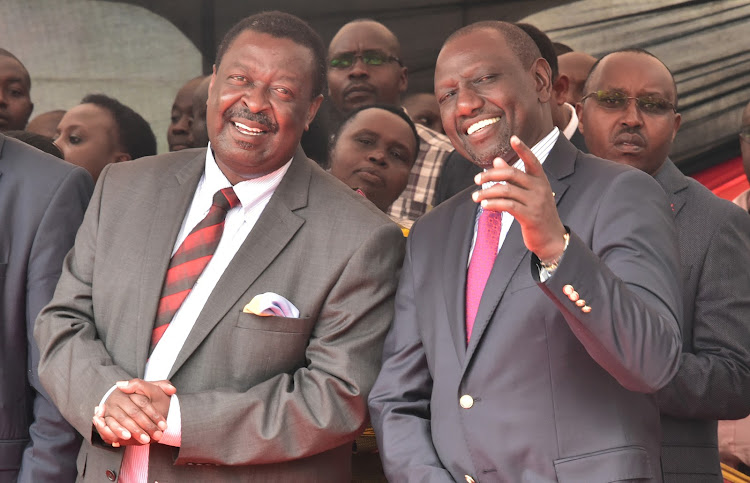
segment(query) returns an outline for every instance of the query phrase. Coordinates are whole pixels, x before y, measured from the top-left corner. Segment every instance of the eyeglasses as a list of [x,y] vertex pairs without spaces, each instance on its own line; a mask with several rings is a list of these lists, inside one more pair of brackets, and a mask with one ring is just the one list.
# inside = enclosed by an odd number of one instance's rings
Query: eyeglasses
[[350,52],[348,53],[343,53],[331,58],[329,62],[330,67],[336,69],[346,69],[351,67],[355,63],[357,58],[361,59],[364,64],[368,66],[380,66],[390,62],[395,62],[401,65],[403,65],[400,59],[397,57],[389,55],[381,51],[373,50],[362,51],[361,55]]
[[750,143],[750,125],[745,125],[740,128],[739,137],[744,141]]
[[600,90],[586,95],[580,100],[582,102],[589,98],[595,99],[598,105],[606,109],[617,110],[621,110],[627,107],[630,99],[634,99],[639,110],[645,113],[659,115],[663,115],[670,111],[676,112],[676,107],[672,103],[665,99],[657,96],[640,96],[636,97],[628,96],[621,92],[615,91],[610,91]]

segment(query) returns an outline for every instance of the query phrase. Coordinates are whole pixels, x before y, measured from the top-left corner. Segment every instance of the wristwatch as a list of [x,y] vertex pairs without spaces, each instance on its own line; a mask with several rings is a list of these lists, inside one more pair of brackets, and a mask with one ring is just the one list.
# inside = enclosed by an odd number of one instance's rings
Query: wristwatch
[[540,266],[542,270],[546,271],[548,275],[551,275],[557,268],[562,259],[567,248],[570,240],[570,236],[567,232],[563,235],[564,241],[564,245],[563,252],[557,257],[551,261],[547,262],[540,260]]

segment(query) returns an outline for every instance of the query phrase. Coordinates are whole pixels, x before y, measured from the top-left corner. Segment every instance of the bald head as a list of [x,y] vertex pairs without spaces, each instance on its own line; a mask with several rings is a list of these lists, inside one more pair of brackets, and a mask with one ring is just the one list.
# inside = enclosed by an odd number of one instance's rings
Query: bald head
[[53,139],[55,136],[57,127],[66,111],[62,110],[53,110],[38,115],[31,120],[28,124],[26,131],[44,136]]
[[564,101],[574,105],[584,96],[584,85],[589,73],[596,62],[596,58],[588,54],[580,52],[570,52],[558,56],[558,67],[560,75],[565,75],[568,79],[569,86]]
[[328,52],[329,62],[327,73],[330,100],[340,116],[344,116],[356,109],[371,104],[399,105],[401,96],[405,92],[408,85],[406,68],[402,65],[400,43],[394,33],[384,25],[373,20],[362,19],[347,23],[338,31],[330,43]]

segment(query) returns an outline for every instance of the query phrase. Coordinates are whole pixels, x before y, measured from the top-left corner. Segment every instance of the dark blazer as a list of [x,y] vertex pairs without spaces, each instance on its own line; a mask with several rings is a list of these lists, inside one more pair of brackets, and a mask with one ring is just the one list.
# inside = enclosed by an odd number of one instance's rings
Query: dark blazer
[[[481,171],[480,167],[465,158],[456,151],[453,151],[446,160],[441,170],[436,189],[436,193],[435,206],[445,201],[470,186],[474,187],[474,177]],[[588,153],[583,136],[577,129],[570,140],[576,148],[585,153]]]
[[662,416],[663,436],[662,463],[665,481],[678,483],[689,482],[722,481],[717,443],[717,419],[739,419],[750,413],[750,265],[750,216],[737,206],[716,196],[696,181],[683,175],[671,161],[667,160],[654,177],[666,191],[673,210],[677,229],[682,270],[683,310],[682,330],[683,350],[679,371],[673,380],[657,394]]
[[[366,397],[379,370],[383,338],[392,318],[397,275],[403,256],[404,239],[400,229],[368,201],[317,166],[299,149],[282,181],[205,304],[168,377],[178,390],[182,422],[181,448],[153,444],[150,449],[149,481],[298,481],[349,482],[352,443],[367,421]],[[205,164],[206,148],[182,151],[109,166],[100,177],[73,251],[66,259],[54,299],[40,315],[35,334],[42,350],[40,377],[63,414],[85,437],[77,463],[82,481],[102,481],[108,471],[118,473],[124,451],[102,445],[92,433],[93,408],[116,381],[144,376],[153,323],[171,251]],[[301,318],[263,317],[242,311],[254,296],[270,291],[285,297],[299,309]]]
[[0,445],[0,483],[8,482],[73,481],[75,477],[74,459],[80,445],[80,438],[49,400],[37,378],[38,351],[32,337],[33,324],[39,311],[51,298],[60,273],[64,256],[71,247],[93,189],[93,182],[87,172],[14,139],[0,135],[0,332]]
[[465,342],[465,291],[468,257],[474,229],[476,204],[470,199],[471,187],[424,216],[411,231],[397,297],[394,324],[385,341],[383,367],[370,396],[371,416],[389,481],[608,482],[626,480],[661,481],[659,412],[653,392],[666,385],[677,371],[681,349],[677,246],[671,213],[664,192],[650,176],[636,170],[581,153],[567,140],[560,136],[544,164],[562,222],[570,229],[570,243],[556,272],[542,284],[535,257],[525,248],[518,223],[513,222],[496,260],[482,298],[468,347]]

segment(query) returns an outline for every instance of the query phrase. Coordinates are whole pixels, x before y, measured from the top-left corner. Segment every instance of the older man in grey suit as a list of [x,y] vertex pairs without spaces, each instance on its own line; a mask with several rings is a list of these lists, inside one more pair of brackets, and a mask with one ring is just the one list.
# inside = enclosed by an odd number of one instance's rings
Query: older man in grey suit
[[657,183],[637,170],[581,153],[553,126],[549,106],[551,86],[550,68],[529,37],[517,27],[503,22],[482,22],[461,29],[446,41],[436,62],[435,87],[444,126],[455,147],[486,169],[476,183],[485,183],[481,191],[465,190],[418,221],[411,232],[397,297],[394,324],[386,339],[383,367],[370,396],[370,408],[387,476],[393,481],[609,482],[616,481],[659,481],[659,413],[653,393],[670,381],[678,367],[680,349],[677,245],[668,202]]
[[74,461],[80,445],[80,438],[49,400],[37,377],[39,352],[32,336],[34,322],[41,308],[51,300],[62,267],[63,259],[71,247],[93,189],[91,177],[83,170],[0,133],[0,331],[4,334],[0,338],[0,439],[0,483],[50,481],[71,482],[76,478]]
[[593,154],[636,167],[653,176],[666,191],[677,227],[682,271],[683,317],[682,321],[683,349],[680,368],[675,378],[657,394],[663,424],[662,466],[665,481],[676,483],[722,481],[717,442],[717,419],[739,419],[750,413],[750,273],[750,216],[728,201],[719,198],[697,182],[683,175],[667,156],[681,120],[677,110],[677,94],[673,77],[662,62],[646,51],[630,50],[608,54],[596,64],[586,84],[586,95],[578,107],[581,118],[580,128]]
[[325,54],[321,39],[306,23],[288,14],[269,12],[245,18],[229,31],[220,45],[209,90],[207,117],[210,149],[191,150],[110,166],[103,172],[53,300],[41,316],[35,333],[42,347],[41,378],[64,414],[85,438],[77,466],[82,481],[116,480],[126,482],[167,481],[349,481],[352,442],[367,422],[366,398],[379,368],[383,337],[391,321],[397,273],[403,256],[403,237],[399,228],[373,205],[321,169],[298,148],[301,135],[316,114],[325,82]]

